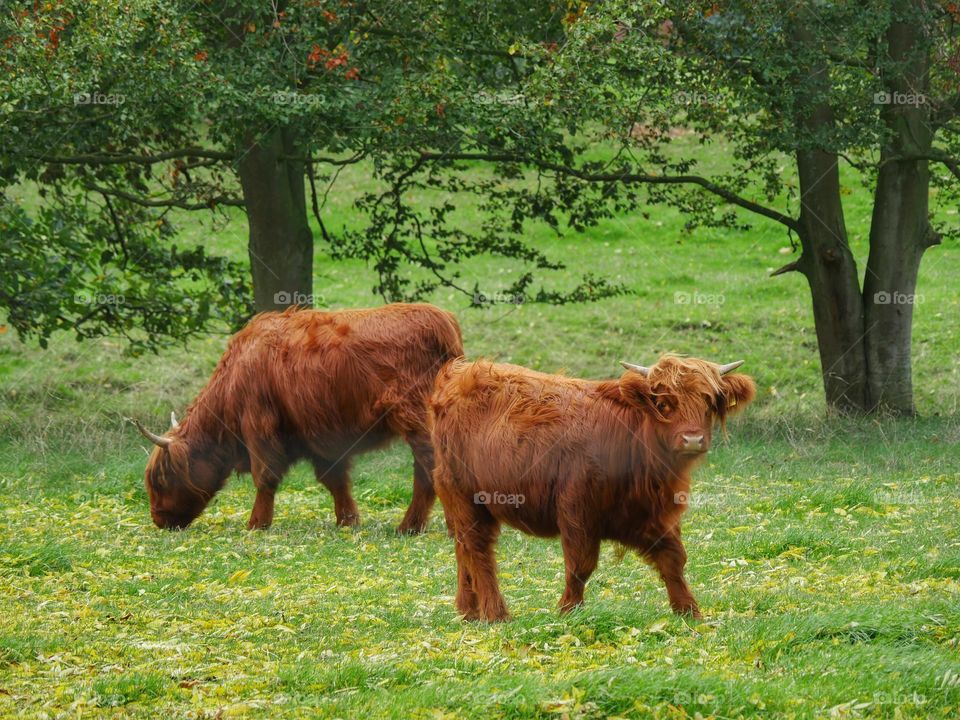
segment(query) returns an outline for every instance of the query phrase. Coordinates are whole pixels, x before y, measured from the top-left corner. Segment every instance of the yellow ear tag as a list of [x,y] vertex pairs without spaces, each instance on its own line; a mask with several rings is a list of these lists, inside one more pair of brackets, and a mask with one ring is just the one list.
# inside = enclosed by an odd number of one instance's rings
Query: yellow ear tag
[[737,401],[734,397],[728,404],[728,407],[733,407],[737,405]]

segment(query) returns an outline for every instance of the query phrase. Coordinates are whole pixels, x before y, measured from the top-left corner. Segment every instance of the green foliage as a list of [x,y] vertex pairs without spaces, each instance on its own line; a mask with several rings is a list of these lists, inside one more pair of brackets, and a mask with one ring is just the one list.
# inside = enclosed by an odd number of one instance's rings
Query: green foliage
[[[7,319],[23,339],[35,335],[43,348],[56,330],[73,330],[78,340],[107,336],[123,336],[129,352],[137,354],[175,341],[179,342],[208,331],[214,320],[227,329],[237,329],[252,315],[246,267],[221,257],[209,256],[201,245],[181,251],[174,245],[168,246],[164,236],[171,234],[167,219],[134,207],[114,208],[108,199],[103,207],[91,206],[76,195],[63,195],[41,207],[33,218],[20,205],[0,198],[0,307],[8,308]],[[122,222],[115,215],[119,212],[127,215]]]
[[[876,181],[880,152],[891,133],[881,114],[899,68],[882,38],[892,23],[914,23],[926,31],[917,52],[930,58],[928,85],[919,101],[937,138],[929,155],[934,195],[932,222],[945,238],[960,232],[953,210],[960,200],[957,118],[960,110],[960,25],[955,5],[876,2],[803,3],[793,8],[776,2],[668,3],[623,1],[578,5],[552,33],[485,25],[493,46],[515,72],[497,78],[459,66],[445,67],[443,83],[425,75],[402,109],[424,125],[405,152],[398,141],[385,147],[381,161],[390,189],[367,207],[372,220],[361,255],[378,263],[392,279],[405,263],[433,266],[423,240],[487,251],[489,233],[517,234],[516,256],[524,257],[523,231],[532,223],[582,231],[614,213],[662,204],[681,210],[687,219],[684,229],[725,227],[747,229],[753,212],[777,221],[796,233],[800,199],[794,164],[798,153],[813,149],[836,155],[861,170],[861,181],[870,188]],[[491,174],[460,181],[443,196],[445,215],[471,195],[486,214],[477,234],[450,240],[431,223],[438,210],[412,212],[410,200],[439,185],[437,166],[459,172],[465,159],[488,162]],[[805,109],[823,102],[836,116],[832,123],[810,124]],[[710,161],[719,151],[730,160],[718,169]],[[677,137],[691,134],[698,142],[678,147]],[[446,110],[431,114],[425,98]],[[912,102],[895,95],[892,104]]]
[[[0,37],[4,37],[4,81],[0,83],[0,272],[0,304],[22,338],[35,336],[44,347],[55,330],[71,330],[79,340],[107,335],[124,337],[129,353],[138,354],[215,329],[237,329],[252,313],[248,273],[244,267],[208,253],[202,245],[183,248],[172,242],[177,229],[163,195],[170,187],[173,205],[215,208],[224,189],[222,170],[177,156],[161,174],[151,162],[116,163],[114,155],[140,158],[184,143],[194,144],[200,102],[198,63],[193,56],[200,37],[187,25],[176,2],[135,2],[123,4],[63,1],[41,4],[16,2],[0,15]],[[37,187],[37,198],[24,206],[11,200],[12,190],[23,182]],[[77,158],[77,162],[57,163],[63,157]],[[207,180],[191,174],[207,172]]]
[[[568,268],[534,239],[544,227],[561,238],[593,230],[628,211],[677,210],[686,217],[680,233],[748,227],[749,212],[776,221],[795,250],[799,210],[798,155],[815,149],[859,169],[858,181],[872,187],[880,164],[890,162],[891,119],[900,109],[876,98],[898,88],[903,69],[888,44],[890,28],[900,24],[923,28],[916,52],[926,60],[922,122],[936,131],[929,154],[933,227],[946,239],[957,235],[960,86],[958,18],[955,4],[944,2],[762,2],[448,3],[136,0],[124,3],[20,0],[0,15],[3,79],[0,83],[0,190],[9,197],[27,181],[42,191],[31,227],[73,250],[74,267],[90,268],[89,277],[67,281],[61,251],[18,248],[18,272],[35,274],[38,298],[23,310],[13,292],[3,294],[18,330],[46,338],[54,328],[73,327],[81,336],[113,331],[129,336],[135,353],[216,322],[245,317],[248,292],[217,259],[174,250],[166,232],[183,223],[149,224],[187,209],[223,213],[247,203],[236,168],[256,140],[282,129],[288,170],[308,173],[316,219],[329,212],[343,169],[361,161],[373,178],[357,202],[364,219],[337,233],[318,222],[325,250],[341,260],[362,260],[375,271],[372,290],[388,300],[425,298],[439,288],[458,290],[478,306],[494,301],[585,302],[623,294],[628,284],[591,267]],[[127,236],[157,250],[143,266],[127,263],[128,282],[117,280],[103,249]],[[63,300],[98,283],[137,300],[138,309],[84,308]],[[467,280],[473,260],[491,257],[514,260],[492,288]],[[147,289],[181,312],[167,321],[143,308]],[[829,106],[833,120],[811,124],[808,108]],[[852,227],[873,214],[866,204],[846,224]],[[174,300],[184,287],[197,294],[185,305]]]
[[[234,2],[222,3],[139,0],[123,3],[58,0],[50,3],[14,2],[0,12],[0,69],[0,198],[3,283],[0,300],[21,336],[37,336],[42,344],[57,329],[73,329],[81,339],[107,334],[123,336],[134,353],[183,340],[200,331],[241,323],[251,312],[251,290],[242,267],[210,254],[202,243],[186,249],[173,244],[180,218],[172,210],[220,211],[243,204],[234,166],[260,134],[280,124],[300,139],[293,151],[306,157],[320,148],[334,152],[363,145],[361,139],[348,137],[353,128],[370,122],[368,108],[380,108],[376,63],[402,62],[394,49],[367,32],[369,7],[351,4]],[[7,199],[25,185],[38,188],[38,197],[22,208]]]

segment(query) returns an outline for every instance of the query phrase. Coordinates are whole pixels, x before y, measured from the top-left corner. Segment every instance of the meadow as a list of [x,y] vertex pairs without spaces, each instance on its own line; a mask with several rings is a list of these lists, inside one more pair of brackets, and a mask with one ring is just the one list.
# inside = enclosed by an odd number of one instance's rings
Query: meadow
[[[331,499],[306,466],[295,467],[278,494],[274,527],[255,533],[245,529],[254,494],[249,477],[235,478],[185,532],[162,532],[151,524],[143,481],[146,443],[123,418],[136,417],[158,432],[196,396],[226,345],[223,333],[139,359],[126,356],[118,340],[84,342],[58,335],[46,351],[0,333],[0,715],[40,717],[374,717],[419,718],[956,717],[960,712],[960,326],[960,249],[953,243],[929,250],[921,270],[913,340],[917,419],[831,417],[824,405],[808,289],[800,275],[769,278],[768,273],[791,258],[780,227],[758,222],[752,231],[704,230],[688,236],[678,213],[658,209],[608,220],[584,235],[531,229],[533,241],[570,268],[543,278],[562,285],[586,270],[623,282],[633,294],[584,305],[502,304],[475,309],[464,296],[440,290],[430,300],[459,315],[467,353],[590,378],[617,376],[620,360],[650,364],[667,351],[727,362],[743,358],[759,389],[757,401],[727,428],[694,478],[691,506],[684,522],[688,580],[706,618],[701,623],[671,615],[661,581],[638,557],[605,546],[582,608],[561,618],[555,608],[564,584],[560,544],[505,531],[499,546],[500,579],[514,619],[499,625],[464,623],[453,609],[456,560],[438,508],[425,535],[400,538],[393,533],[410,497],[412,461],[405,445],[362,457],[353,476],[362,525],[354,530],[335,527]],[[332,308],[379,304],[371,270],[357,262],[335,262],[318,246],[315,271],[317,305]],[[243,259],[246,227],[241,216],[179,215],[182,237]],[[325,211],[332,230],[357,223],[350,200],[370,182],[362,164],[345,170]],[[863,268],[869,199],[855,177],[847,176],[853,248]],[[517,271],[509,262],[482,258],[464,268],[464,277],[492,295]]]

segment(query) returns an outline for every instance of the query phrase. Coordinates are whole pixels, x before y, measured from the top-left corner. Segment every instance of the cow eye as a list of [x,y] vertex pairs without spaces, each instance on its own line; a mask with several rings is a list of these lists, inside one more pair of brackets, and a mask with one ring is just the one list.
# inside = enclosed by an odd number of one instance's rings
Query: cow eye
[[668,400],[659,399],[656,403],[656,407],[661,414],[665,415],[669,414],[672,408]]

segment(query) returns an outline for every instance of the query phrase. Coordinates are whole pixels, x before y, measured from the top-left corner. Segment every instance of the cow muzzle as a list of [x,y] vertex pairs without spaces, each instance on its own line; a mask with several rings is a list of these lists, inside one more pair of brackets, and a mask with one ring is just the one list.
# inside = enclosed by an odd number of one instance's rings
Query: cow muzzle
[[703,434],[681,434],[680,451],[685,454],[699,454],[707,451],[707,445]]
[[154,523],[158,528],[168,530],[181,530],[190,525],[195,517],[189,514],[152,510],[151,513]]

